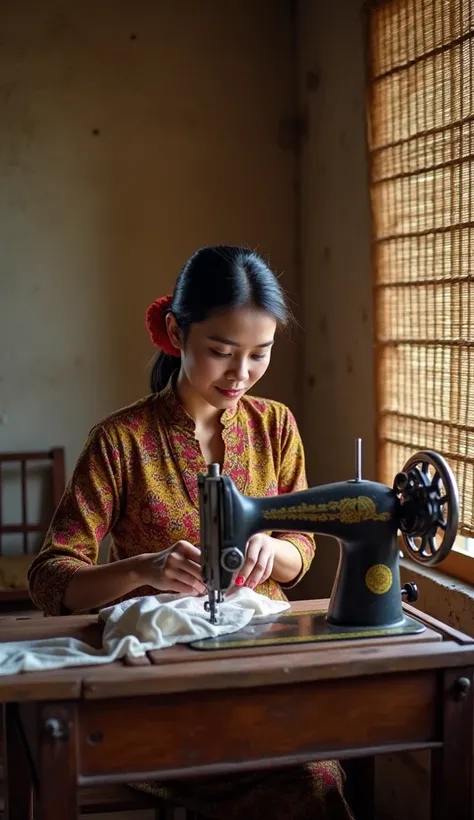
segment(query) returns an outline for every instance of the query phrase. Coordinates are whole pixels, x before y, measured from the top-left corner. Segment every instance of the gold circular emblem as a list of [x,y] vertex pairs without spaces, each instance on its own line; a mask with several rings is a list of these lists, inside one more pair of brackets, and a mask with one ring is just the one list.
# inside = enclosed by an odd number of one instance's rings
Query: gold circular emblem
[[372,593],[381,595],[387,593],[390,589],[392,585],[392,573],[389,567],[382,564],[376,564],[371,567],[368,570],[365,577],[365,582],[367,587]]

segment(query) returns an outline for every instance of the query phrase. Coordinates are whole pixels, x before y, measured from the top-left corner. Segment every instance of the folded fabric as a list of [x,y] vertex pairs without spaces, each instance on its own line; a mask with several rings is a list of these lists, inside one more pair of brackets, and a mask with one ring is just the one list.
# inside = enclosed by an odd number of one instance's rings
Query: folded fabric
[[288,609],[290,605],[286,602],[272,600],[248,588],[241,588],[226,596],[219,608],[218,624],[211,624],[204,606],[206,598],[167,594],[130,599],[99,611],[99,617],[105,622],[101,649],[96,649],[74,638],[50,638],[32,641],[0,643],[0,676],[29,671],[43,671],[71,667],[107,664],[129,655],[136,657],[142,656],[148,651],[169,647],[178,643],[187,643],[239,631],[252,620],[260,620],[270,617]]

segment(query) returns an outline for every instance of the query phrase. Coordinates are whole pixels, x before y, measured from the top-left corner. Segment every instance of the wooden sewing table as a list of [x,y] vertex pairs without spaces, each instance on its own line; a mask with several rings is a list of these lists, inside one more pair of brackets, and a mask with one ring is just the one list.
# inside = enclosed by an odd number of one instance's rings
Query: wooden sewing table
[[[42,820],[75,820],[78,816],[78,788],[98,784],[228,773],[334,758],[362,760],[364,773],[375,755],[403,750],[430,749],[432,762],[432,820],[467,820],[474,817],[473,770],[474,700],[473,696],[474,640],[405,605],[406,614],[419,618],[427,627],[422,634],[399,637],[362,639],[332,643],[203,652],[180,646],[155,653],[154,663],[146,657],[140,667],[118,662],[111,665],[0,677],[0,699],[4,704],[7,782],[6,820],[30,820],[30,783],[38,786]],[[13,617],[0,618],[0,641],[71,635],[99,647],[101,630],[95,615],[24,620]],[[371,776],[360,782],[365,804],[357,817],[366,820],[373,816]],[[327,605],[327,600],[291,604],[294,611]],[[26,748],[30,766],[21,752]]]

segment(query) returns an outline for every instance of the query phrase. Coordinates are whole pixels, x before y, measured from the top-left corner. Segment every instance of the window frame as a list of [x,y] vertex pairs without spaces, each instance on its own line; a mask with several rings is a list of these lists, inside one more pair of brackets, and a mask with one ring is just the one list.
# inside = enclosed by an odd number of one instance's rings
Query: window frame
[[[453,544],[450,552],[444,560],[430,568],[474,587],[474,538],[458,534],[456,541],[466,538],[472,542],[472,554],[458,547],[460,545]],[[370,69],[371,61],[370,51],[371,47],[370,37],[371,25],[370,15],[374,10],[397,0],[365,0],[363,7],[363,12],[365,31],[366,65],[366,103],[368,130],[367,135],[367,150],[369,169],[368,183],[370,188],[372,181],[370,144],[369,146],[370,123],[372,115],[372,102]],[[373,350],[374,370],[375,431],[375,468],[377,480],[381,480],[382,472],[382,460],[380,444],[383,438],[381,434],[381,413],[379,404],[381,372],[380,347],[374,326],[374,346]],[[372,235],[371,244],[372,291],[373,315],[377,316],[378,304],[377,271],[373,239]],[[418,563],[409,558],[401,546],[405,558],[412,561],[415,566],[421,568],[424,564]],[[372,226],[376,216],[372,212]],[[415,0],[416,3],[424,0]],[[470,82],[474,84],[474,78]]]

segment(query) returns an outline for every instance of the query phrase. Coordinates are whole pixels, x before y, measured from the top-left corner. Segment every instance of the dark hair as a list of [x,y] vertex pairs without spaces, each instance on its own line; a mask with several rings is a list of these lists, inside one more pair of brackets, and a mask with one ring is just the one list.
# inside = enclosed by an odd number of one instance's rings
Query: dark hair
[[[185,339],[192,324],[204,321],[213,310],[238,308],[249,304],[261,309],[274,316],[280,326],[289,325],[291,316],[283,291],[274,273],[258,254],[246,247],[222,245],[198,249],[186,262],[177,279],[170,308]],[[155,393],[163,389],[173,374],[180,366],[180,358],[161,352],[154,363],[151,375],[151,390]]]

